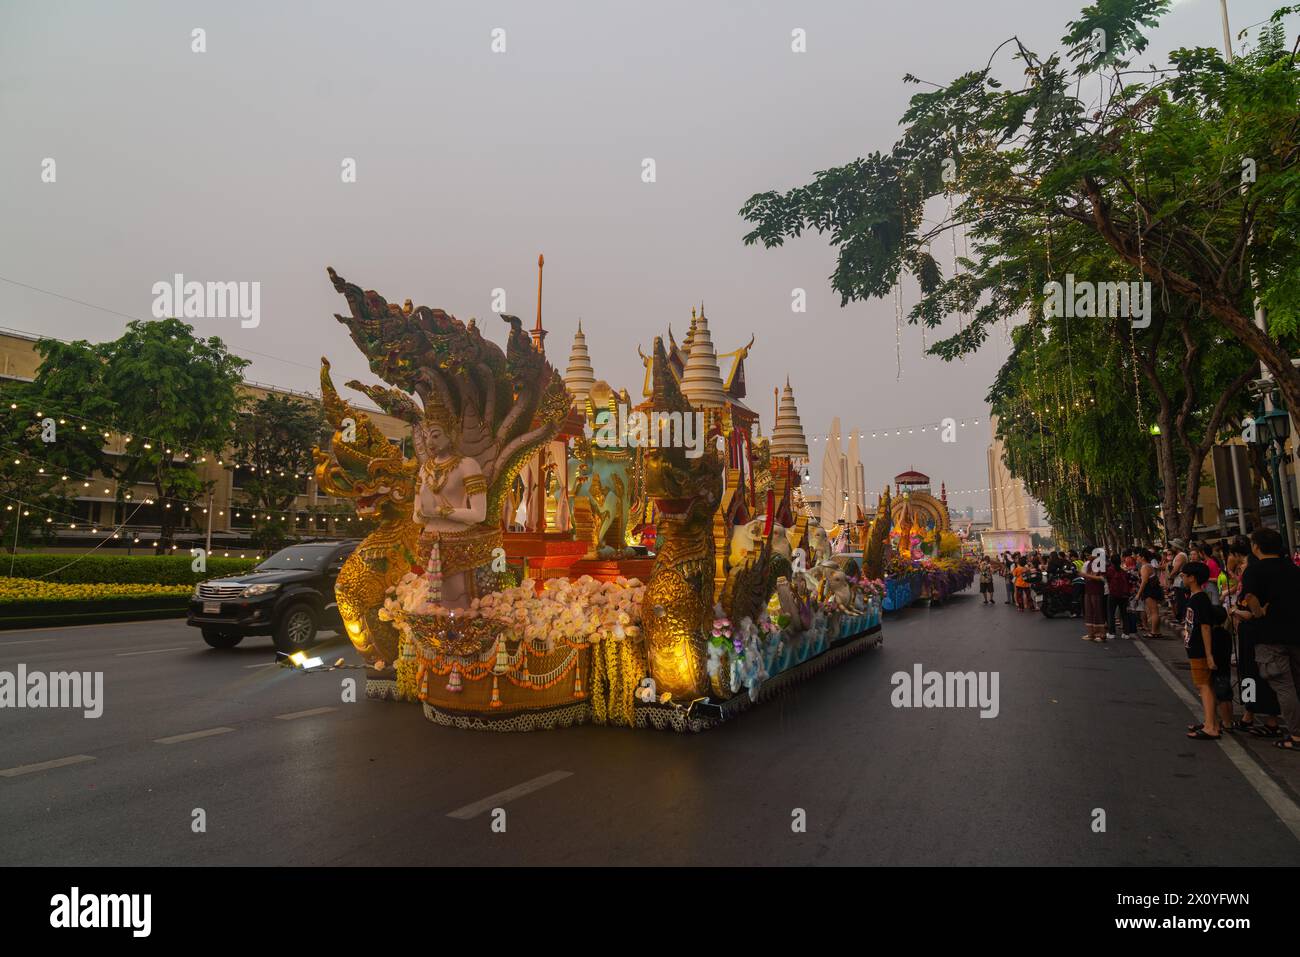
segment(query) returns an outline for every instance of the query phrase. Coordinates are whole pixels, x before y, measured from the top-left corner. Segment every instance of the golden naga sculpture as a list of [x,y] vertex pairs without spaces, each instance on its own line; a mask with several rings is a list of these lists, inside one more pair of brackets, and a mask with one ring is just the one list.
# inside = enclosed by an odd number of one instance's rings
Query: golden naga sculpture
[[[714,557],[713,516],[721,500],[723,462],[711,446],[697,459],[687,459],[685,448],[648,448],[645,455],[646,494],[652,499],[657,510],[660,545],[643,598],[643,626],[648,664],[658,690],[683,703],[712,693],[708,671],[708,640],[713,622]],[[662,339],[656,337],[652,362],[652,406],[655,412],[694,414],[668,367]]]
[[887,484],[878,503],[876,515],[871,525],[867,536],[868,540],[864,555],[863,570],[866,577],[872,579],[881,579],[884,575],[884,569],[888,554],[891,526],[891,501],[889,488]]
[[[387,477],[399,467],[405,481],[393,503],[391,524],[371,534],[374,541],[345,582],[348,566],[340,576],[339,602],[345,618],[360,606],[373,614],[382,603],[384,591],[407,571],[424,568],[441,581],[440,599],[450,608],[462,607],[479,594],[504,583],[492,565],[501,541],[500,515],[505,495],[530,454],[554,436],[569,407],[569,397],[559,375],[532,345],[517,316],[501,316],[510,327],[506,351],[484,338],[473,319],[464,323],[440,309],[392,305],[375,291],[365,291],[328,269],[332,284],[350,305],[350,316],[336,315],[388,388],[349,382],[387,412],[412,423],[417,460],[404,460],[367,420],[363,431],[360,415],[353,415],[360,452],[336,430],[328,457],[318,452],[318,468],[339,488],[352,488],[341,477],[351,478],[364,459],[368,473]],[[363,638],[349,633],[367,659],[379,666],[394,660],[397,651],[393,629],[377,629],[358,614]],[[372,505],[387,498],[358,494],[349,496]],[[383,444],[390,464],[375,465]],[[367,596],[361,605],[353,604],[353,594]]]
[[[358,516],[378,521],[378,527],[367,535],[345,562],[336,582],[336,601],[349,638],[360,654],[370,662],[395,660],[400,637],[391,623],[380,620],[377,614],[389,586],[394,585],[415,561],[419,528],[412,520],[412,504],[417,463],[402,456],[363,412],[358,411],[339,396],[330,377],[330,363],[323,357],[320,378],[324,412],[334,431],[328,453],[314,447],[315,477],[321,493],[352,499]],[[395,398],[385,405],[396,413],[399,404]]]

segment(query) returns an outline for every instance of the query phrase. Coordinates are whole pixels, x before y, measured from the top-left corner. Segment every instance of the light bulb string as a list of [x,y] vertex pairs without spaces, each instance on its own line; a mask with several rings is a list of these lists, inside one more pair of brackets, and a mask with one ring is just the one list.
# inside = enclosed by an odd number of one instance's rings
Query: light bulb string
[[[114,478],[99,477],[65,468],[54,463],[48,463],[29,452],[0,443],[0,452],[6,452],[19,458],[25,457],[33,463],[44,463],[37,468],[49,467],[48,475],[58,474],[73,477],[85,484],[100,482],[116,486],[119,492],[130,485]],[[303,514],[313,514],[326,518],[333,514],[327,510],[314,512],[310,509],[290,509],[286,510],[266,509],[259,506],[245,505],[239,507],[258,513],[288,518]],[[160,504],[169,503],[181,506],[186,510],[200,507],[201,498],[189,500],[172,496],[161,496],[151,495],[149,504]],[[336,508],[340,506],[325,506],[325,509]],[[104,494],[113,494],[107,488]],[[126,497],[130,497],[129,490]]]

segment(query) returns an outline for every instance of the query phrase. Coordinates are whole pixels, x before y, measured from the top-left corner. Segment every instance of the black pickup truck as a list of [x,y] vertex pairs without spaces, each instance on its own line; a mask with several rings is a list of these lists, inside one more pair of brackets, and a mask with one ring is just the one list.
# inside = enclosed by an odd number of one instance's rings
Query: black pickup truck
[[189,606],[188,624],[200,629],[206,643],[216,649],[232,648],[248,635],[272,635],[277,649],[287,653],[309,649],[319,629],[343,630],[333,589],[344,561],[356,547],[357,540],[298,543],[279,551],[245,574],[206,581],[197,585]]

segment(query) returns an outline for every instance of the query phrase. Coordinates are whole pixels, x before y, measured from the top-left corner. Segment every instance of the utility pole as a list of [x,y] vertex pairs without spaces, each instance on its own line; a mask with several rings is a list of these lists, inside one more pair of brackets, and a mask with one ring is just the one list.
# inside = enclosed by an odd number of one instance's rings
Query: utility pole
[[207,519],[205,539],[205,555],[211,555],[211,546],[212,524],[213,517],[212,508],[213,500],[212,491],[210,490],[208,496],[208,502],[206,510],[207,514]]
[[11,565],[9,575],[12,577],[18,542],[19,530],[22,514],[22,502],[19,500],[15,514],[15,531],[14,542],[11,555]]

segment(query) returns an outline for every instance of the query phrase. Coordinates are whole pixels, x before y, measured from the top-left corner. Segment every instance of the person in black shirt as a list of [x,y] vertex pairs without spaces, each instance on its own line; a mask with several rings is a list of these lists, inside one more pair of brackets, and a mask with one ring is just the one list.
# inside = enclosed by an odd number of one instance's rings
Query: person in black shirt
[[1219,664],[1214,655],[1213,629],[1217,621],[1216,609],[1203,587],[1209,576],[1208,566],[1199,562],[1188,562],[1182,568],[1183,580],[1189,592],[1183,615],[1183,636],[1193,681],[1199,691],[1202,703],[1204,719],[1201,724],[1189,727],[1187,737],[1198,740],[1217,740],[1221,735],[1213,675]]
[[1225,604],[1230,608],[1230,615],[1235,624],[1237,648],[1237,673],[1241,688],[1243,716],[1236,729],[1267,738],[1276,738],[1280,736],[1278,725],[1279,706],[1271,686],[1261,679],[1256,660],[1256,638],[1263,625],[1262,620],[1255,620],[1247,604],[1243,578],[1246,569],[1256,562],[1249,539],[1243,535],[1237,535],[1229,544],[1225,566],[1236,585]]
[[1259,528],[1251,535],[1252,551],[1257,560],[1246,568],[1241,589],[1253,617],[1263,620],[1256,640],[1255,655],[1260,674],[1275,693],[1289,733],[1275,742],[1276,747],[1289,751],[1300,751],[1300,700],[1297,696],[1298,673],[1300,669],[1300,569],[1284,556],[1285,547],[1279,532],[1268,528]]

